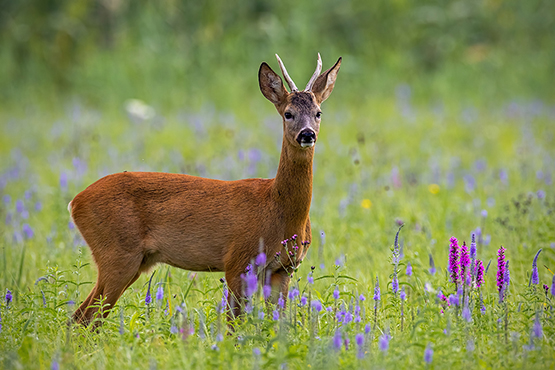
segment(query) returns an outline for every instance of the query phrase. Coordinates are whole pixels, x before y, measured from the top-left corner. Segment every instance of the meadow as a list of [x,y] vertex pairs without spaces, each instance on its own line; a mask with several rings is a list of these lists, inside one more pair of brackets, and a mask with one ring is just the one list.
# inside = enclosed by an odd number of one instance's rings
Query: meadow
[[[348,2],[251,1],[240,7],[226,0],[192,4],[186,1],[28,1],[6,3],[0,17],[0,224],[0,367],[4,369],[336,369],[555,368],[555,186],[555,102],[551,78],[554,70],[553,4],[542,1],[395,2],[355,0]],[[104,175],[124,171],[164,171],[227,180],[275,176],[281,147],[283,122],[258,89],[257,72],[262,60],[278,70],[273,54],[278,52],[296,83],[304,87],[320,51],[326,70],[340,56],[344,57],[333,94],[322,106],[323,117],[315,154],[311,218],[313,238],[307,257],[293,276],[286,307],[264,303],[264,288],[251,275],[244,283],[250,294],[245,315],[233,322],[234,331],[227,330],[225,299],[227,290],[222,273],[196,273],[160,265],[129,287],[96,332],[69,322],[70,317],[92,288],[97,274],[90,252],[69,218],[67,203],[80,191]],[[251,268],[256,272],[261,261],[275,256],[258,256]],[[288,240],[287,249],[300,241]]]
[[[1,360],[4,368],[327,368],[390,368],[394,366],[441,369],[450,366],[548,368],[554,367],[553,277],[555,242],[553,175],[553,129],[555,108],[540,101],[513,101],[485,108],[435,102],[432,106],[414,105],[409,85],[400,85],[387,100],[344,108],[338,103],[326,109],[315,157],[314,197],[311,211],[314,239],[306,260],[295,273],[287,309],[264,305],[260,289],[252,297],[250,311],[228,334],[221,302],[226,289],[219,273],[194,273],[159,265],[149,276],[144,275],[125,293],[97,333],[67,324],[69,316],[91,288],[96,272],[89,252],[69,219],[66,205],[78,191],[105,174],[125,170],[154,170],[186,173],[222,179],[274,176],[282,137],[280,118],[260,96],[253,96],[252,111],[220,111],[209,105],[191,111],[163,112],[135,101],[122,106],[121,112],[108,115],[74,101],[53,117],[31,108],[21,116],[12,115],[4,124],[2,190]],[[454,285],[449,268],[451,236],[470,247],[474,233],[477,258],[487,267],[480,288],[474,280]],[[511,279],[501,301],[498,286],[498,249],[503,245]],[[330,100],[341,101],[344,82],[340,81]],[[537,260],[537,281],[532,281],[534,256],[542,248]],[[40,127],[41,135],[34,135],[31,127]]]

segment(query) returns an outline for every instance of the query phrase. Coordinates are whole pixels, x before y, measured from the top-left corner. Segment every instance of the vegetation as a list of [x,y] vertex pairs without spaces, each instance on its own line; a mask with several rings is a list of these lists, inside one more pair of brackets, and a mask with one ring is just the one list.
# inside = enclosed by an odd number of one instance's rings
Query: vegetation
[[[439,368],[554,368],[555,362],[554,274],[555,269],[554,112],[554,9],[550,1],[516,1],[427,2],[353,1],[345,3],[253,2],[241,6],[223,1],[200,3],[130,1],[24,1],[3,3],[0,24],[1,97],[0,122],[0,268],[0,360],[3,368],[150,368]],[[235,332],[228,332],[221,303],[226,290],[220,273],[193,273],[160,265],[129,288],[97,332],[67,324],[71,313],[88,292],[97,275],[89,251],[70,222],[65,206],[78,192],[105,174],[127,170],[169,171],[223,179],[275,176],[282,135],[280,118],[258,91],[257,68],[264,59],[277,69],[272,55],[278,51],[299,86],[312,74],[318,50],[327,68],[342,54],[343,62],[334,92],[323,108],[322,126],[316,149],[312,208],[313,242],[308,255],[294,276],[287,308],[264,305],[261,288],[252,295],[248,314],[235,322]],[[477,256],[484,266],[484,281],[479,286],[472,256],[472,233],[475,237]],[[460,256],[465,241],[470,262]],[[463,265],[470,274],[453,273]]]

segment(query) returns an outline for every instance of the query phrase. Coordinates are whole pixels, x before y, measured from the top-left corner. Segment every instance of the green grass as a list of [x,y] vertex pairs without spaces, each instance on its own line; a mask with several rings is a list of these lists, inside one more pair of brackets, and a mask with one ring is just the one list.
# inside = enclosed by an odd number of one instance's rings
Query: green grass
[[[272,307],[261,320],[257,313],[267,309],[258,296],[254,303],[254,312],[237,323],[236,332],[226,336],[225,316],[216,311],[222,296],[221,274],[194,273],[158,265],[151,284],[152,305],[145,305],[149,276],[144,275],[125,293],[98,333],[66,324],[73,309],[88,293],[97,275],[89,251],[69,224],[66,206],[76,193],[105,174],[126,170],[150,170],[186,173],[224,179],[274,176],[277,165],[281,140],[281,120],[261,95],[246,95],[246,101],[231,108],[207,105],[160,109],[151,121],[130,120],[123,107],[104,109],[74,100],[61,107],[10,109],[1,113],[0,157],[1,185],[0,291],[13,293],[13,302],[1,301],[0,361],[3,368],[110,368],[228,368],[440,368],[554,368],[555,324],[551,286],[555,264],[555,194],[553,190],[555,118],[551,101],[524,100],[465,103],[447,95],[430,103],[411,98],[405,86],[372,98],[350,92],[341,80],[325,107],[315,159],[314,196],[311,211],[314,239],[307,258],[294,277],[294,286],[312,300],[318,299],[332,312],[310,313],[298,300],[291,302],[279,321],[272,320]],[[456,292],[446,270],[451,235],[470,244],[470,234],[480,226],[484,240],[478,244],[478,259],[491,263],[484,286],[470,294],[471,323],[461,318],[462,307],[441,305],[436,297],[438,288],[447,296]],[[496,252],[502,244],[510,261],[511,283],[505,303],[500,304],[496,286]],[[400,283],[408,293],[403,305],[391,288],[393,243],[399,220],[405,224],[399,235],[403,253],[398,269]],[[339,323],[335,314],[344,309],[354,314],[356,304],[361,306],[361,322]],[[542,247],[538,262],[540,285],[528,287],[534,254]],[[364,335],[363,358],[359,358],[355,335],[364,333],[366,324],[372,329]],[[383,293],[375,311],[373,298],[376,275]],[[536,317],[543,329],[540,338],[530,337]],[[434,356],[430,365],[424,363],[424,350],[430,345]],[[387,352],[380,349],[379,343],[387,333],[391,338]],[[339,331],[343,341],[341,349],[334,349],[333,338]],[[438,273],[429,273],[429,255],[433,256]],[[315,266],[314,285],[306,283],[311,266]],[[154,297],[159,286],[164,288],[164,298],[159,303]],[[21,200],[29,216],[16,210],[16,200]],[[33,237],[24,236],[23,223],[32,227]],[[248,159],[252,150],[260,152],[259,161]],[[405,275],[407,262],[413,266],[413,276]],[[62,174],[68,178],[67,187],[59,185]],[[486,310],[480,313],[480,295]],[[551,287],[545,295],[542,283]],[[332,297],[337,287],[341,298]],[[317,236],[324,230],[325,242]],[[367,300],[358,302],[361,293]]]

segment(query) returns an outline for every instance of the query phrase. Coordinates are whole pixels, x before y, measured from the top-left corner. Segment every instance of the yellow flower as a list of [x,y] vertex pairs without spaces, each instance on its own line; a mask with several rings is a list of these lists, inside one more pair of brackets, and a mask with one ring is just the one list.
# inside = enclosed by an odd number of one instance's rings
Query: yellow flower
[[366,209],[367,209],[371,208],[372,204],[372,202],[368,199],[363,199],[361,203],[361,206]]
[[439,193],[440,189],[439,185],[435,184],[430,184],[428,187],[429,192],[435,195]]

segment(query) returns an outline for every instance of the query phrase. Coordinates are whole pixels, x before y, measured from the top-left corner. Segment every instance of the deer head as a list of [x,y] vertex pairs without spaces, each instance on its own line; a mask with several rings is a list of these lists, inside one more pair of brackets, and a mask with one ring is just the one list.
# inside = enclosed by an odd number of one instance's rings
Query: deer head
[[303,91],[299,91],[287,71],[279,56],[275,54],[285,79],[291,91],[287,91],[280,76],[273,71],[266,62],[261,64],[259,72],[259,83],[262,94],[275,105],[278,112],[283,118],[284,138],[291,146],[302,150],[313,147],[317,139],[320,127],[321,113],[320,105],[326,100],[333,90],[338,71],[341,64],[341,58],[339,58],[335,65],[321,74],[322,62],[319,53],[316,70]]

